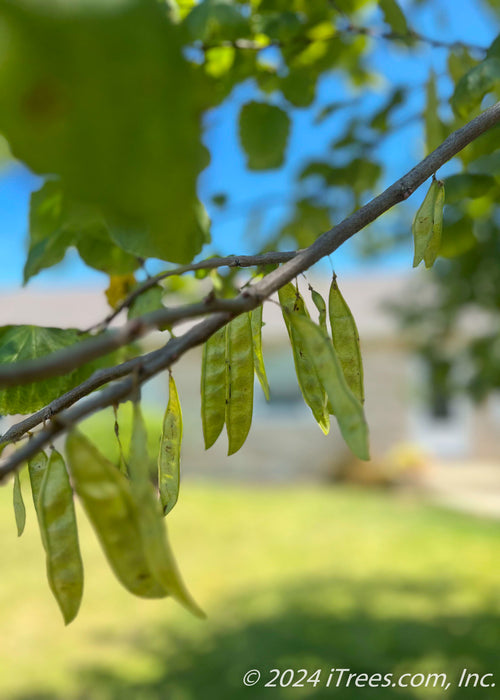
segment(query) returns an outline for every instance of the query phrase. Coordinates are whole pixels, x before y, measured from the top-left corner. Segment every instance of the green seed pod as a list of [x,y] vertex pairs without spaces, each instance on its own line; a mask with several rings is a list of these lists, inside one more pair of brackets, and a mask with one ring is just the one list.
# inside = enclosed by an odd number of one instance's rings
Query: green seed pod
[[75,490],[80,499],[89,519],[92,524],[113,572],[125,588],[136,595],[147,598],[164,598],[167,594],[164,588],[153,575],[145,558],[139,525],[136,505],[131,493],[130,483],[122,473],[97,450],[82,434],[74,431],[67,437],[66,448],[70,470]]
[[79,609],[83,593],[83,567],[79,545],[76,518],[73,500],[73,494],[65,464],[61,455],[54,450],[50,456],[39,491],[39,515],[46,555],[47,575],[50,587],[62,612],[66,626],[75,618]]
[[292,319],[299,317],[309,318],[307,311],[301,296],[295,289],[291,283],[280,289],[278,293],[285,323],[291,344],[298,383],[305,402],[311,409],[314,417],[324,433],[328,434],[330,426],[326,394],[321,382],[318,377],[313,360],[306,348],[301,337],[296,331]]
[[311,287],[310,288],[312,300],[316,307],[319,313],[319,324],[322,329],[328,334],[327,328],[326,317],[327,313],[325,301],[319,293]]
[[24,530],[26,518],[26,512],[22,494],[19,473],[17,470],[14,475],[13,490],[13,504],[18,537],[21,536]]
[[204,617],[204,614],[188,592],[182,580],[169,544],[161,505],[155,494],[155,490],[149,478],[147,443],[147,436],[146,429],[139,404],[135,403],[134,408],[132,432],[128,463],[131,482],[131,491],[136,505],[138,516],[138,525],[143,545],[145,557],[151,571],[157,580],[161,583],[165,590],[198,617]]
[[228,438],[228,455],[234,454],[241,448],[245,441],[251,426],[253,410],[254,364],[253,336],[250,313],[243,313],[228,323],[226,337],[226,402],[225,419]]
[[300,315],[292,315],[290,321],[299,342],[313,362],[315,371],[325,390],[332,406],[342,434],[350,449],[361,459],[369,460],[368,435],[368,429],[361,404],[349,388],[347,384],[339,361],[330,341],[325,335],[321,328],[315,324],[307,317]]
[[414,239],[414,254],[413,267],[418,266],[423,259],[427,269],[432,267],[440,248],[442,234],[444,199],[445,195],[444,190],[444,182],[434,179],[431,184],[422,204],[416,213],[413,223],[412,228]]
[[333,344],[348,386],[362,404],[364,401],[363,368],[358,331],[352,314],[338,287],[336,277],[334,277],[331,284],[329,295],[329,314]]
[[225,421],[225,412],[226,392],[225,388],[226,368],[225,356],[226,350],[226,327],[223,327],[210,337],[203,346],[201,388],[201,410],[205,449],[209,448],[214,444],[221,432]]
[[270,392],[263,358],[262,343],[262,329],[263,323],[262,321],[263,309],[262,305],[251,311],[251,318],[253,341],[254,363],[255,372],[267,401],[270,399]]
[[183,429],[181,408],[175,382],[171,373],[169,379],[169,401],[164,417],[158,461],[158,478],[160,497],[164,515],[168,514],[176,504],[179,492],[180,476],[180,455]]

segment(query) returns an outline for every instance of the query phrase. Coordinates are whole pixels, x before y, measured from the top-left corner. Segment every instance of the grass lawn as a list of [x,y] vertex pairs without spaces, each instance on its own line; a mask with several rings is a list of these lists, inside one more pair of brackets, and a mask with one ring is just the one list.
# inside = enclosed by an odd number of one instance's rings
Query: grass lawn
[[[208,614],[208,621],[198,621],[172,602],[138,600],[120,588],[107,567],[92,531],[79,510],[80,535],[86,574],[84,601],[78,619],[66,629],[45,580],[44,559],[31,502],[25,487],[28,518],[25,534],[17,541],[11,503],[11,484],[0,490],[2,570],[0,588],[0,695],[1,699],[177,700],[262,697],[413,698],[424,697],[499,698],[498,689],[459,689],[453,685],[463,668],[480,673],[497,672],[500,689],[498,654],[500,646],[500,523],[446,512],[414,500],[374,492],[299,486],[281,489],[186,483],[180,501],[169,519],[171,536],[182,569],[191,589]],[[284,688],[242,687],[244,671],[256,667],[269,680],[269,668],[323,670],[325,680],[331,667],[369,673],[447,673],[452,683],[450,690],[377,688]]]

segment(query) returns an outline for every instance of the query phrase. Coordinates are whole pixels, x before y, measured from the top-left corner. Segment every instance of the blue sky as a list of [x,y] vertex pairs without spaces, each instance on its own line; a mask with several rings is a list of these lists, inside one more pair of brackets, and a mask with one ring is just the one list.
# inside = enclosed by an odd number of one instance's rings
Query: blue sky
[[[314,118],[321,105],[351,97],[348,90],[336,75],[325,77],[319,86],[317,99],[312,109],[296,110],[285,166],[279,171],[260,173],[247,172],[237,138],[237,114],[242,104],[255,94],[252,85],[240,86],[225,105],[208,116],[206,139],[212,153],[212,164],[202,175],[199,185],[202,198],[207,202],[210,196],[223,191],[229,193],[229,204],[225,210],[210,209],[214,247],[223,254],[255,252],[255,243],[251,240],[247,230],[249,216],[258,203],[264,231],[271,232],[286,219],[292,194],[295,190],[294,176],[306,159],[314,155],[324,156],[326,144],[342,131],[342,111],[319,126],[314,126]],[[17,164],[5,167],[0,174],[0,243],[3,254],[0,287],[20,286],[25,253],[30,192],[37,188],[41,180]],[[485,12],[476,0],[437,0],[409,12],[410,24],[423,34],[449,41],[460,40],[486,46],[494,39],[499,30],[492,14]],[[431,66],[441,75],[445,69],[446,51],[425,46],[419,49],[419,61],[392,43],[380,41],[376,44],[371,69],[384,75],[390,84],[415,85],[407,111],[399,110],[399,120],[423,108],[424,84]],[[386,181],[380,184],[380,189],[404,173],[423,156],[423,135],[419,124],[411,123],[383,142],[377,154],[386,167]],[[356,253],[357,244],[353,239],[335,253],[333,262],[337,272],[352,272],[377,269],[403,269],[411,266],[411,235],[408,227],[408,245],[370,261],[363,261]],[[59,286],[90,285],[106,286],[106,276],[85,267],[71,250],[65,261],[55,268],[43,272],[29,284],[35,288]],[[364,94],[355,109],[370,111],[383,102],[385,96],[384,83],[379,87]],[[397,208],[402,226],[408,226],[419,195]],[[448,95],[451,90],[445,79],[441,85]],[[440,173],[452,172],[454,164],[449,164]]]

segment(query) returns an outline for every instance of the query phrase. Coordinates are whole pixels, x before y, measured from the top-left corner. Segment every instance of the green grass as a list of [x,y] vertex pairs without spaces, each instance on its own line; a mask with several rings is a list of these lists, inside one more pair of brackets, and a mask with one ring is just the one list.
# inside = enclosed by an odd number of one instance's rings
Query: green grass
[[[497,671],[500,630],[500,523],[463,516],[386,494],[313,487],[265,488],[191,484],[184,484],[181,500],[169,518],[171,537],[187,582],[209,617],[202,623],[170,601],[143,601],[122,590],[109,571],[83,513],[78,512],[86,577],[83,606],[76,621],[66,629],[45,580],[44,561],[33,511],[27,497],[28,520],[25,534],[17,541],[11,503],[11,484],[0,490],[2,577],[0,585],[0,698],[34,700],[53,698],[101,700],[183,700],[276,697],[398,698],[441,697],[444,691],[342,688],[242,688],[241,678],[247,669],[304,668],[309,670],[347,667],[360,673],[447,672],[453,681],[464,667],[482,673]],[[494,689],[459,690],[453,686],[444,694],[449,698],[495,698]]]

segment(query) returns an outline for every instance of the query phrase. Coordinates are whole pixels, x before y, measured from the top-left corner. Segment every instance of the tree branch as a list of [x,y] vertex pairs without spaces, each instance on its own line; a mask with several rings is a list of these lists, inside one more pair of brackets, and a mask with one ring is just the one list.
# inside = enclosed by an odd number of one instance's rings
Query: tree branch
[[377,40],[406,42],[410,40],[429,45],[433,48],[444,48],[452,50],[459,48],[482,54],[487,53],[487,47],[468,43],[458,40],[450,42],[426,36],[412,29],[408,29],[408,33],[402,34],[391,31],[386,31],[369,27],[354,25],[348,22],[345,27],[335,28],[335,33],[331,36],[318,39],[313,39],[306,36],[292,37],[289,41],[273,40],[264,45],[251,39],[239,39],[216,42],[204,43],[201,47],[203,51],[221,47],[230,47],[241,50],[252,51],[261,51],[270,47],[281,48],[286,48],[294,44],[301,44],[305,46],[318,41],[327,42],[341,34],[365,36]]
[[106,327],[125,309],[129,308],[135,299],[162,280],[172,276],[179,276],[191,271],[216,269],[222,267],[232,267],[243,268],[263,265],[278,264],[286,262],[294,257],[298,251],[276,252],[270,252],[251,256],[247,255],[219,257],[215,257],[171,269],[150,277],[129,293],[125,298],[104,320],[91,327],[85,332]]
[[[460,129],[454,132],[434,151],[410,171],[378,196],[321,236],[309,247],[301,251],[281,267],[273,271],[254,285],[246,288],[234,299],[222,302],[224,309],[219,309],[208,318],[198,323],[182,336],[172,339],[161,349],[139,360],[138,365],[129,370],[136,373],[112,385],[99,394],[63,412],[51,420],[50,424],[25,445],[9,457],[0,462],[0,479],[5,477],[28,458],[51,442],[54,437],[93,412],[127,399],[137,386],[172,364],[189,349],[203,343],[216,331],[237,315],[255,308],[285,284],[310,267],[324,256],[332,253],[348,239],[395,205],[407,198],[445,163],[487,130],[500,122],[500,101]],[[191,305],[191,309],[201,305]],[[161,312],[155,312],[159,318]]]

